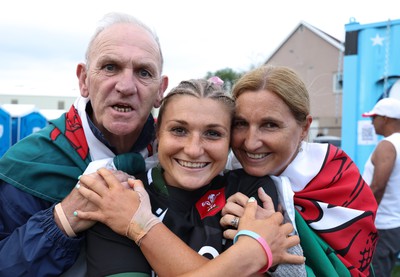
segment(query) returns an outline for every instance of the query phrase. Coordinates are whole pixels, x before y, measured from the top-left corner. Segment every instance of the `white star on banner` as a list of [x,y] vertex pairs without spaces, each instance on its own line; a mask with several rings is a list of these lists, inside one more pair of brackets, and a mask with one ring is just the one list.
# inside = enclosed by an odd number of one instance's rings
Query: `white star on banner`
[[372,45],[372,46],[379,45],[383,46],[383,42],[384,38],[379,36],[379,34],[375,34],[377,35],[373,38],[371,38],[373,44]]

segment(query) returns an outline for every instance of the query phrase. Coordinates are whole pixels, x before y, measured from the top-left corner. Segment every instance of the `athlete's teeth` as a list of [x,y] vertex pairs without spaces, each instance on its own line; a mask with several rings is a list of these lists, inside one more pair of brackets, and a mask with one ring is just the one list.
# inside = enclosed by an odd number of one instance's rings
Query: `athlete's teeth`
[[185,167],[194,168],[201,168],[206,166],[206,163],[198,163],[183,161],[178,162],[183,166]]

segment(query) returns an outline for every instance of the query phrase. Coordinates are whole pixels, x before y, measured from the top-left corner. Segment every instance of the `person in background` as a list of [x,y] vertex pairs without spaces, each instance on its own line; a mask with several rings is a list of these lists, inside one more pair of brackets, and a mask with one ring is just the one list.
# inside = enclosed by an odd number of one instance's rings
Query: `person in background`
[[371,111],[361,115],[364,117],[371,117],[376,134],[381,135],[385,138],[379,142],[367,161],[364,168],[363,177],[370,187],[378,204],[378,208],[375,223],[378,230],[379,238],[372,263],[376,276],[386,276],[390,277],[400,251],[400,185],[400,100],[393,98],[384,98],[377,102]]
[[[274,184],[269,176],[255,177],[246,175],[242,169],[224,172],[229,150],[231,126],[235,105],[233,100],[218,84],[201,79],[183,81],[169,92],[162,102],[157,121],[157,133],[159,166],[151,169],[145,174],[139,174],[134,176],[142,181],[149,196],[153,213],[161,218],[164,224],[195,251],[210,259],[215,258],[231,246],[232,242],[224,240],[220,222],[221,216],[220,212],[224,205],[227,197],[239,191],[257,199],[257,192],[261,187],[260,196],[267,207],[266,216],[272,215],[277,207],[277,192]],[[99,183],[97,178],[82,176],[78,190],[90,199],[95,201],[98,194],[101,198],[97,204],[106,206],[103,214],[77,211],[78,216],[87,219],[96,219],[107,224],[120,234],[115,233],[105,225],[98,223],[87,232],[87,244],[88,276],[104,276],[129,273],[134,274],[152,275],[151,267],[147,262],[141,251],[141,238],[135,237],[141,231],[131,232],[131,227],[140,226],[151,226],[161,221],[156,217],[148,223],[129,223],[132,219],[133,200],[127,200],[128,194],[135,197],[133,193],[121,190],[119,195],[115,193],[117,185]],[[193,260],[184,257],[174,264],[170,255],[163,254],[169,266],[162,266],[160,259],[154,259],[148,262],[155,264],[156,274],[174,276],[188,272],[182,270],[181,263],[193,264]],[[234,269],[224,269],[224,273],[230,270],[241,276],[249,275],[237,264]],[[226,261],[216,264],[218,269],[225,267]],[[139,221],[149,216],[133,216]],[[263,272],[269,269],[270,265],[263,268]],[[297,267],[294,265],[286,265],[282,267]],[[132,245],[132,238],[138,246]],[[176,248],[175,253],[182,252]],[[236,225],[234,218],[231,224]],[[212,269],[215,275],[217,269]],[[170,248],[175,247],[169,243]],[[85,187],[93,189],[89,191]]]
[[[57,276],[71,268],[64,276],[85,276],[85,256],[83,251],[75,264],[85,239],[84,231],[92,226],[95,222],[80,220],[72,215],[75,209],[89,210],[93,207],[74,188],[81,174],[90,172],[114,162],[122,169],[132,174],[146,170],[143,158],[152,154],[152,147],[155,133],[153,116],[149,113],[153,107],[159,107],[164,92],[168,85],[168,78],[162,75],[163,58],[158,37],[150,28],[132,16],[121,13],[110,13],[103,18],[89,43],[86,54],[86,63],[79,63],[76,70],[81,95],[68,112],[55,120],[47,127],[14,145],[0,160],[0,276]],[[121,173],[120,181],[126,180],[126,176]],[[123,168],[125,164],[132,168]]]
[[[264,65],[247,73],[236,82],[232,91],[236,102],[236,111],[233,123],[231,146],[234,154],[229,162],[231,168],[243,168],[246,173],[255,176],[272,175],[275,182],[286,221],[293,223],[300,237],[300,241],[306,258],[307,276],[373,276],[370,265],[377,239],[377,233],[374,223],[377,205],[371,190],[362,177],[357,167],[344,151],[330,144],[308,143],[306,141],[312,120],[310,113],[309,95],[305,85],[300,78],[292,69],[281,66]],[[222,222],[227,223],[235,216],[240,216],[240,204],[244,206],[249,198],[239,193],[229,198],[223,210],[224,216]]]

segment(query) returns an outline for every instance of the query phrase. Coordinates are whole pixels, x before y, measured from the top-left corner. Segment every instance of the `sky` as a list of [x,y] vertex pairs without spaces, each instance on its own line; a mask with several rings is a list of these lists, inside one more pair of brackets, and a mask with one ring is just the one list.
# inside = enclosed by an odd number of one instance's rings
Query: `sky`
[[134,15],[155,30],[159,37],[165,61],[164,74],[169,76],[170,84],[167,91],[185,79],[204,77],[209,71],[214,72],[228,67],[236,71],[245,71],[254,66],[260,65],[269,57],[303,20],[344,42],[346,25],[352,20],[364,24],[400,19],[397,0],[339,0],[335,1],[321,0],[246,0],[140,0],[16,0],[3,3],[0,13],[0,94],[24,94],[74,96],[79,96],[78,82],[75,73],[77,63],[83,62],[86,48],[98,21],[108,12],[124,12]]

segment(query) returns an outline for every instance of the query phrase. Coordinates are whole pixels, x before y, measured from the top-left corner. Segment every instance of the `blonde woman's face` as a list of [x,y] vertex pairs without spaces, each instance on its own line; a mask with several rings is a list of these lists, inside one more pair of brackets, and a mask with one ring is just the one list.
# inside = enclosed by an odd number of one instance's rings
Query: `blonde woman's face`
[[307,134],[308,127],[303,127],[298,124],[291,112],[289,108],[276,94],[266,90],[259,91],[250,91],[242,93],[236,100],[236,113],[233,124],[231,148],[247,173],[256,176],[263,176],[268,174],[277,175],[281,174],[295,157],[299,150],[300,143]]

